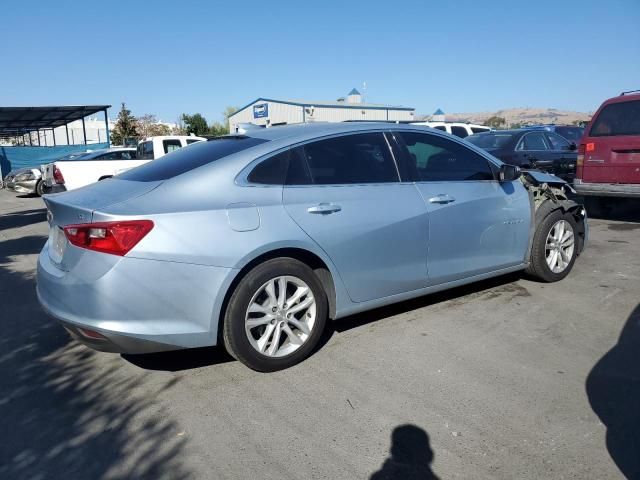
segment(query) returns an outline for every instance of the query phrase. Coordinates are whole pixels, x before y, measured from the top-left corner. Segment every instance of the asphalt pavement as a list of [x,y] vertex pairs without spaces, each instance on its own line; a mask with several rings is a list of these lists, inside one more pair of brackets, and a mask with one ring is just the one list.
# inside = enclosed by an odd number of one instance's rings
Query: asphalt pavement
[[591,219],[591,241],[569,277],[558,284],[543,284],[510,275],[335,321],[317,352],[301,364],[279,373],[261,374],[249,370],[216,347],[141,356],[125,356],[95,352],[78,344],[39,308],[35,294],[35,261],[48,233],[42,199],[21,197],[0,189],[0,479],[99,478],[208,479],[312,479],[499,478],[610,479],[640,476],[640,204],[624,204],[607,219]]

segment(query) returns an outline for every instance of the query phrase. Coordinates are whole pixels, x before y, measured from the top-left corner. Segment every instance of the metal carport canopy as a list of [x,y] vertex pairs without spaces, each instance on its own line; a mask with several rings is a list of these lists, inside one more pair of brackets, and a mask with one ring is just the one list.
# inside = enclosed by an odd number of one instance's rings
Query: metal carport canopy
[[51,129],[62,126],[74,121],[99,112],[105,112],[106,117],[106,111],[112,105],[77,105],[73,106],[49,106],[27,107],[0,107],[0,137],[10,137],[17,136],[44,129]]

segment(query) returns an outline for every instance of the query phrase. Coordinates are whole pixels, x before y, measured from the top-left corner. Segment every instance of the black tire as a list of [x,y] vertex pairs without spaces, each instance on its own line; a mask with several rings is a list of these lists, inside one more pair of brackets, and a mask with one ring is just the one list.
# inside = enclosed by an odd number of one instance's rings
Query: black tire
[[[546,282],[556,282],[562,280],[569,274],[573,267],[578,251],[578,234],[577,227],[574,217],[569,213],[564,213],[560,210],[554,210],[547,215],[538,225],[535,232],[532,247],[529,266],[526,270],[526,273],[539,280]],[[572,227],[574,238],[574,246],[571,258],[566,267],[563,271],[557,273],[552,271],[547,263],[546,256],[546,246],[547,238],[553,226],[560,220],[564,220]]]
[[35,192],[36,196],[40,197],[45,193],[44,190],[45,185],[43,180],[39,180],[36,185],[35,190]]
[[[264,372],[270,372],[288,368],[302,361],[313,352],[321,337],[327,321],[328,311],[326,294],[319,280],[312,270],[305,264],[292,258],[276,258],[265,262],[257,266],[246,275],[238,284],[229,300],[224,317],[223,332],[223,341],[228,352],[235,358],[253,370]],[[316,302],[316,318],[315,323],[306,341],[296,350],[286,356],[278,357],[271,357],[261,353],[251,345],[245,330],[245,316],[253,295],[268,281],[282,275],[290,275],[300,279],[308,285]]]

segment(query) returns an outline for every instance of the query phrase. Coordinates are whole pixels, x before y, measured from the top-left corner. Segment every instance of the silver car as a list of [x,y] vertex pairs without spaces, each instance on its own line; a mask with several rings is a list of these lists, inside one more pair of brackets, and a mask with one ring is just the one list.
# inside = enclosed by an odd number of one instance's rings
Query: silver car
[[307,357],[316,346],[328,319],[337,319],[358,312],[521,269],[544,281],[559,281],[569,273],[588,236],[585,208],[565,198],[563,181],[551,175],[521,171],[452,136],[426,127],[380,123],[341,123],[248,129],[243,133],[194,144],[108,180],[66,193],[44,196],[50,224],[50,236],[38,259],[37,293],[42,306],[81,341],[98,350],[136,353],[224,344],[231,354],[254,370],[270,371],[288,367]]
[[42,181],[42,176],[40,170],[37,168],[26,167],[13,170],[7,174],[4,180],[4,183],[7,189],[22,194],[34,194],[40,196],[43,194],[43,189],[44,185]]

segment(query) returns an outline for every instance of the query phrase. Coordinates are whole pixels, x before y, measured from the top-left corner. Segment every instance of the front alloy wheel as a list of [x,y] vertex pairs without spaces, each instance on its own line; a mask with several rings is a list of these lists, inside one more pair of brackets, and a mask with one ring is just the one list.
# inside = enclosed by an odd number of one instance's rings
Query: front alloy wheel
[[546,262],[550,269],[554,273],[562,273],[568,266],[572,259],[575,246],[575,241],[573,227],[566,220],[562,219],[557,221],[551,228],[547,236],[546,243]]

